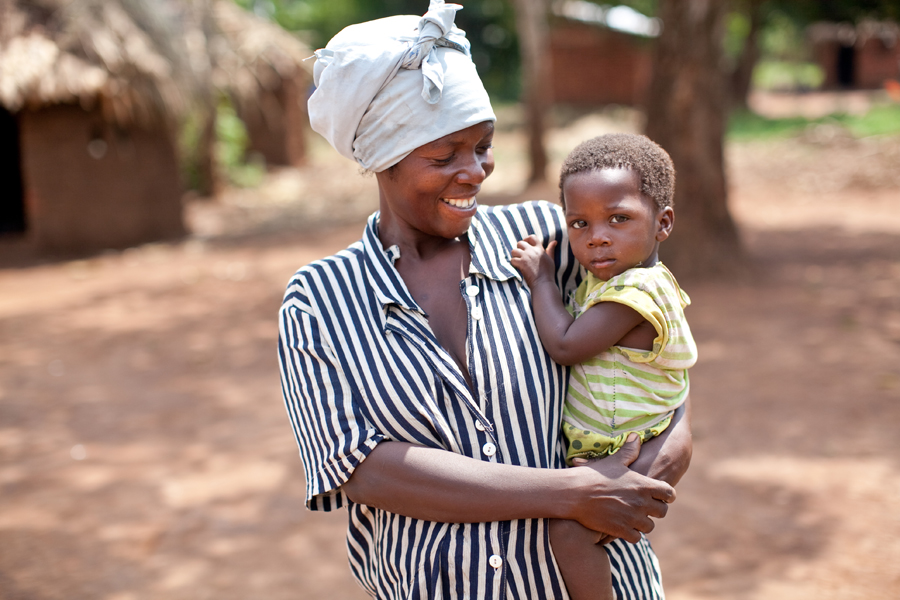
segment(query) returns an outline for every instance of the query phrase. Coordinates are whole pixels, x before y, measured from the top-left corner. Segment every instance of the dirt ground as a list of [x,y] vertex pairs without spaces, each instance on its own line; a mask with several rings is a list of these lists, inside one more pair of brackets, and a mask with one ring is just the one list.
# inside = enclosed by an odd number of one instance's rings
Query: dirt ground
[[[191,238],[81,259],[34,261],[0,257],[0,597],[4,600],[99,599],[105,600],[358,599],[364,597],[349,576],[342,540],[346,513],[310,513],[303,508],[303,472],[282,403],[276,361],[276,315],[285,283],[298,266],[343,248],[360,236],[364,216],[374,205],[374,182],[320,153],[309,172],[275,172],[259,191],[233,191],[217,203],[190,203]],[[895,599],[900,597],[900,227],[900,137],[854,140],[841,131],[816,129],[788,140],[735,144],[728,148],[732,210],[740,225],[754,275],[738,281],[682,281],[694,301],[688,314],[702,357],[692,373],[694,460],[671,511],[653,535],[670,600],[731,599]],[[499,131],[496,172],[484,200],[555,196],[553,190],[517,190],[522,169],[516,132]],[[576,142],[602,130],[634,128],[632,116],[608,113],[576,119],[551,136],[556,160]]]

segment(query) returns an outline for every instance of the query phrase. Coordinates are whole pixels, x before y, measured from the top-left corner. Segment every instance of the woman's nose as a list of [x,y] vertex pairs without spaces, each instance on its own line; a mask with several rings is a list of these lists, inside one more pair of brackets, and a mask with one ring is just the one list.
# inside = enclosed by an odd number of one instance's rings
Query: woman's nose
[[473,154],[460,171],[457,176],[457,180],[461,183],[476,185],[480,185],[493,170],[493,161]]

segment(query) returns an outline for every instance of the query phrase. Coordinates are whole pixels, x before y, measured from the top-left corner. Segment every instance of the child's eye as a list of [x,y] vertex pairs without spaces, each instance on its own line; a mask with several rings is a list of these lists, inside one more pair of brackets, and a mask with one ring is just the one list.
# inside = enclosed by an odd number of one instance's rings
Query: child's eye
[[576,221],[571,222],[570,227],[574,229],[580,229],[586,227],[587,223],[583,220],[576,220]]
[[613,223],[623,223],[629,220],[628,216],[622,215],[615,215],[611,217],[610,222]]

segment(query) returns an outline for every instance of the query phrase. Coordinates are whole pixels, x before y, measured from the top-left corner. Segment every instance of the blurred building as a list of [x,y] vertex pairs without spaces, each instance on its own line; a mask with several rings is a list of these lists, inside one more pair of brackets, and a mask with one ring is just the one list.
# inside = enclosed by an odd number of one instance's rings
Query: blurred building
[[642,104],[649,86],[652,69],[652,57],[653,39],[660,33],[658,20],[649,18],[624,6],[602,6],[580,1],[556,2],[553,7],[554,18],[550,29],[550,50],[552,69],[552,93],[554,103],[572,105],[595,105],[612,104],[637,105]]
[[262,155],[268,165],[300,166],[306,158],[306,133],[308,129],[307,96],[312,83],[312,61],[305,60],[313,55],[312,51],[292,35],[273,23],[244,11],[230,1],[220,1],[213,5],[214,23],[225,42],[217,50],[214,83],[217,88],[228,91],[235,103],[239,116],[246,126],[251,149]]
[[60,0],[7,1],[0,6],[0,167],[0,231],[24,231],[41,249],[80,250],[121,247],[147,241],[177,236],[183,233],[178,165],[172,137],[171,116],[183,110],[184,98],[169,62],[154,41],[117,2],[67,2]]
[[214,1],[206,18],[195,9],[200,3],[171,0],[3,0],[0,7],[0,234],[19,231],[40,250],[85,251],[116,248],[180,236],[185,232],[182,216],[182,190],[176,140],[180,119],[197,99],[213,102],[218,93],[230,94],[245,120],[252,146],[272,164],[298,164],[304,157],[305,93],[311,78],[303,59],[313,54],[287,32],[240,9],[227,0]]
[[865,89],[881,88],[887,80],[900,80],[900,24],[889,22],[863,21],[856,25],[845,23],[816,23],[809,27],[808,34],[815,60],[825,72],[824,88]]

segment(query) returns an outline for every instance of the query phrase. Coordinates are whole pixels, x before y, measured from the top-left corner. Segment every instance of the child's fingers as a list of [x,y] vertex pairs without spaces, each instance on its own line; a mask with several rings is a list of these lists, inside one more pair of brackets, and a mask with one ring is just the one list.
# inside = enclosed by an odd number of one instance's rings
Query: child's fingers
[[553,251],[557,245],[557,240],[553,240],[548,243],[546,250],[547,254],[552,256],[553,252]]

